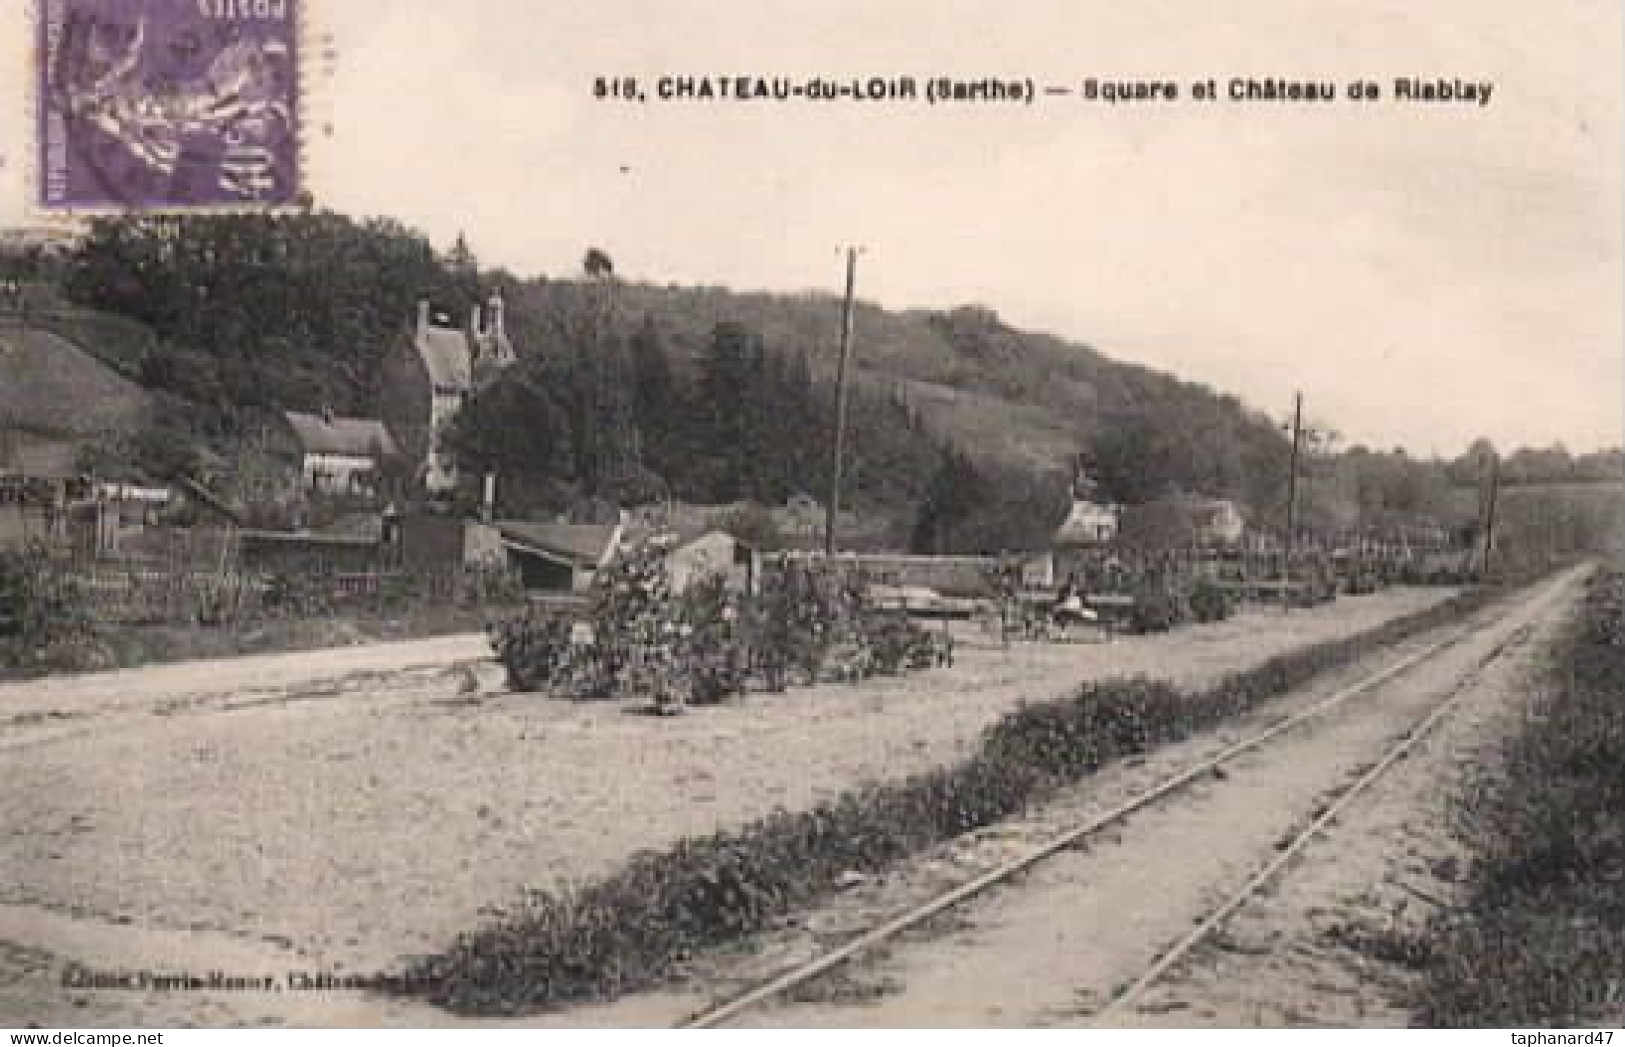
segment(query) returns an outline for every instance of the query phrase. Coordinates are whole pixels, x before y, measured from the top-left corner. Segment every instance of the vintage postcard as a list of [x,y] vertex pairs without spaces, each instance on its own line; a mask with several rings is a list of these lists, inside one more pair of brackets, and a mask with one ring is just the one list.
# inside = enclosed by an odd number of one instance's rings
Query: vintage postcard
[[1144,0],[798,0],[32,0],[0,6],[0,982],[0,1021],[19,1043],[182,1043],[187,1029],[370,1030],[379,1039],[547,1028],[1152,1029],[1492,1028],[1520,1043],[1605,1045],[1625,1018],[1619,908],[1625,655],[1621,8],[1614,1]]

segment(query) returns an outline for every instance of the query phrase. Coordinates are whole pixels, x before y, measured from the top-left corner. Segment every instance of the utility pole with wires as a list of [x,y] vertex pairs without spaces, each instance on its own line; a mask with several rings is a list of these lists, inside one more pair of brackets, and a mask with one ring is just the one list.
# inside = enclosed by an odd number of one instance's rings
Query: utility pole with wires
[[836,551],[836,531],[843,463],[843,453],[846,407],[846,380],[852,346],[856,260],[860,249],[849,246],[846,250],[846,270],[839,357],[837,367],[833,451],[830,487],[826,506],[825,543],[825,555],[833,559]]
[[1492,454],[1489,463],[1488,484],[1485,511],[1484,536],[1480,572],[1482,576],[1487,576],[1489,568],[1492,548],[1499,486],[1499,455]]
[[1302,437],[1302,393],[1295,393],[1292,426],[1292,437],[1288,487],[1282,597],[1284,609],[1289,609],[1291,604],[1291,570],[1295,544],[1296,522],[1297,483]]

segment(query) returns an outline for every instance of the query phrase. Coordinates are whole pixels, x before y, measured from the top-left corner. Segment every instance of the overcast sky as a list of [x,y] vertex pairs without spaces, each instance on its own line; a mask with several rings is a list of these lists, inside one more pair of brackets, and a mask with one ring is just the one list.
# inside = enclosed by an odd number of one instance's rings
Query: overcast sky
[[[1103,352],[1208,383],[1280,415],[1301,388],[1310,412],[1355,442],[1455,455],[1475,436],[1582,450],[1621,441],[1621,14],[1616,0],[1508,3],[1503,0],[1243,0],[1216,6],[1194,0],[979,2],[528,0],[326,0],[311,21],[315,37],[332,33],[333,67],[310,48],[309,156],[317,200],[346,213],[395,215],[445,244],[463,229],[483,261],[525,274],[571,274],[589,244],[606,248],[626,278],[776,289],[839,288],[839,244],[861,242],[860,296],[893,307],[987,303],[1011,322],[1091,342]],[[1108,107],[1067,97],[1021,106],[610,102],[592,98],[594,76],[635,75],[650,90],[663,74],[1005,76],[1076,87],[1085,77],[1175,79],[1182,101]],[[1190,101],[1190,80],[1238,76],[1380,82],[1383,101],[1318,105]],[[0,104],[0,225],[26,221],[27,109]],[[1395,76],[1493,81],[1489,106],[1390,101]],[[6,4],[0,88],[22,97],[28,4]]]

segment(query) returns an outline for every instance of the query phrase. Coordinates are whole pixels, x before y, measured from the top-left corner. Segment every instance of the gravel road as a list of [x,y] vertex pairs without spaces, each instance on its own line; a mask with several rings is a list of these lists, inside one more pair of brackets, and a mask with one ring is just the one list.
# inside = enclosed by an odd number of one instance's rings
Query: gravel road
[[[479,636],[155,667],[0,688],[0,764],[11,787],[1,801],[8,838],[0,866],[0,1020],[65,1010],[78,1023],[330,1022],[355,1000],[305,993],[295,1000],[212,993],[71,992],[56,987],[50,974],[69,962],[145,969],[356,972],[396,969],[408,957],[438,948],[520,899],[527,888],[555,886],[603,873],[635,851],[748,820],[779,806],[799,808],[867,779],[888,778],[956,759],[981,728],[1022,701],[1046,698],[1091,677],[1144,673],[1197,683],[1304,644],[1355,632],[1446,598],[1448,590],[1393,590],[1304,612],[1254,611],[1222,624],[1099,644],[1018,645],[1009,651],[963,646],[957,667],[853,686],[825,685],[661,720],[629,715],[615,705],[564,703],[502,693]],[[473,696],[460,691],[470,662],[483,686]],[[370,1003],[351,1016],[364,1024],[384,1019]]]

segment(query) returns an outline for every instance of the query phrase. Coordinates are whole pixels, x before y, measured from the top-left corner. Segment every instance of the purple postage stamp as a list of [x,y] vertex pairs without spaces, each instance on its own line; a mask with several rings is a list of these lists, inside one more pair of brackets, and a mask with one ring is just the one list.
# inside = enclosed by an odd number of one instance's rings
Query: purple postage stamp
[[297,0],[38,0],[37,81],[38,204],[47,211],[262,209],[294,205],[301,191]]

